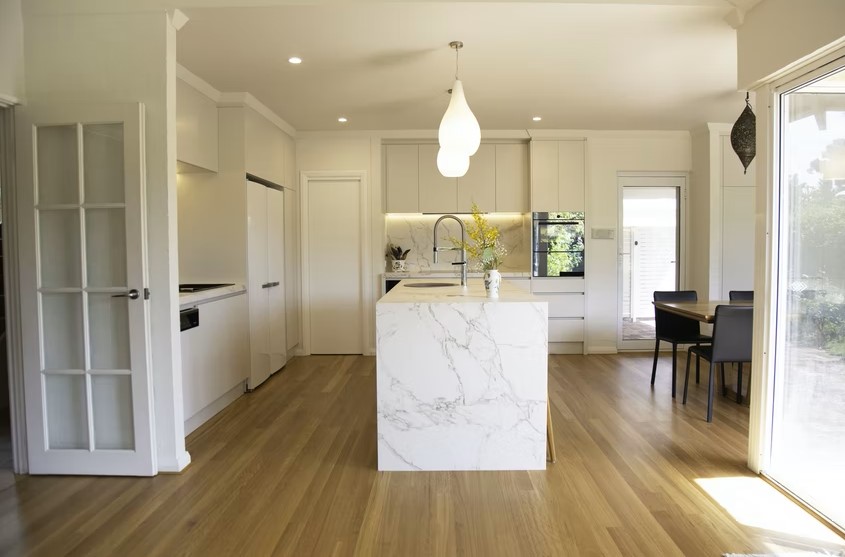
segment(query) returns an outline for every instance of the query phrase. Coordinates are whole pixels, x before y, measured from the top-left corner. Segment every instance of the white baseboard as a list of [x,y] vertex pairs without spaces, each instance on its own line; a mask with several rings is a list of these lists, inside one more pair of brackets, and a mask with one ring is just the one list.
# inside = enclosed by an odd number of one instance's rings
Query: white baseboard
[[618,350],[616,346],[604,346],[599,345],[595,346],[588,346],[585,354],[617,354]]
[[240,383],[232,389],[210,404],[185,421],[184,426],[186,436],[194,431],[199,427],[217,414],[238,398],[244,394],[244,384]]
[[190,454],[186,451],[185,451],[175,457],[177,458],[171,462],[158,462],[158,473],[178,473],[184,470],[191,462]]

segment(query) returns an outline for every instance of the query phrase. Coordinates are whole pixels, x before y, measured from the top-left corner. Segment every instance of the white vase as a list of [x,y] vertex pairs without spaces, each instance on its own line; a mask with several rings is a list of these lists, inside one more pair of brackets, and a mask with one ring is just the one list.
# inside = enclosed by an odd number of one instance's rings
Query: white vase
[[501,282],[501,275],[497,269],[486,270],[484,274],[484,283],[488,298],[498,298],[499,294],[499,289]]

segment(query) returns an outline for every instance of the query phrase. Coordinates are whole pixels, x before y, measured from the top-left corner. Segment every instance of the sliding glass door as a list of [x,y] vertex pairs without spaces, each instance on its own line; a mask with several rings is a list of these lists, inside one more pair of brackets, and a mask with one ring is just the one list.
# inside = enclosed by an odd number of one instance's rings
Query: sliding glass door
[[777,258],[774,387],[769,460],[764,473],[839,525],[845,526],[845,362],[845,69],[779,94],[779,189]]

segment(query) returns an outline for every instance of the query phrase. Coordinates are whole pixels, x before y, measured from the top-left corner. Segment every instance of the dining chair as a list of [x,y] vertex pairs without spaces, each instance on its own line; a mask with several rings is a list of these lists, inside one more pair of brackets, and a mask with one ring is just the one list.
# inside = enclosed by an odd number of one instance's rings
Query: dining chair
[[[654,386],[659,353],[660,341],[669,342],[672,346],[672,396],[674,399],[676,392],[677,344],[693,344],[697,346],[711,343],[711,337],[700,333],[700,325],[698,321],[661,310],[655,306],[655,346],[653,366],[651,378],[651,386]],[[697,292],[692,290],[684,291],[654,291],[654,302],[697,302]]]
[[[729,292],[729,301],[749,301],[753,302],[754,298],[754,291],[745,291],[733,290]],[[743,363],[738,363],[737,372],[737,388],[736,399],[738,403],[742,403],[742,387],[743,367]]]
[[720,305],[716,307],[712,340],[712,344],[708,346],[694,346],[689,348],[685,376],[683,404],[687,402],[690,363],[689,358],[694,354],[710,361],[709,372],[707,418],[707,422],[712,422],[714,391],[714,369],[716,364],[731,363],[746,363],[751,361],[753,326],[753,306]]

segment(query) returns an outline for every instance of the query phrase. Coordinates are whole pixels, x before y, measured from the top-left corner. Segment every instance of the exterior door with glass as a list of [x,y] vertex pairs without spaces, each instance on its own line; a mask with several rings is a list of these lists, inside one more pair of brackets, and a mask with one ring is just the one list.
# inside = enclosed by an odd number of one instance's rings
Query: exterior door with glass
[[53,104],[19,110],[18,142],[21,305],[29,472],[38,474],[151,475],[156,473],[152,423],[147,275],[145,258],[143,105],[135,104],[57,106]]

